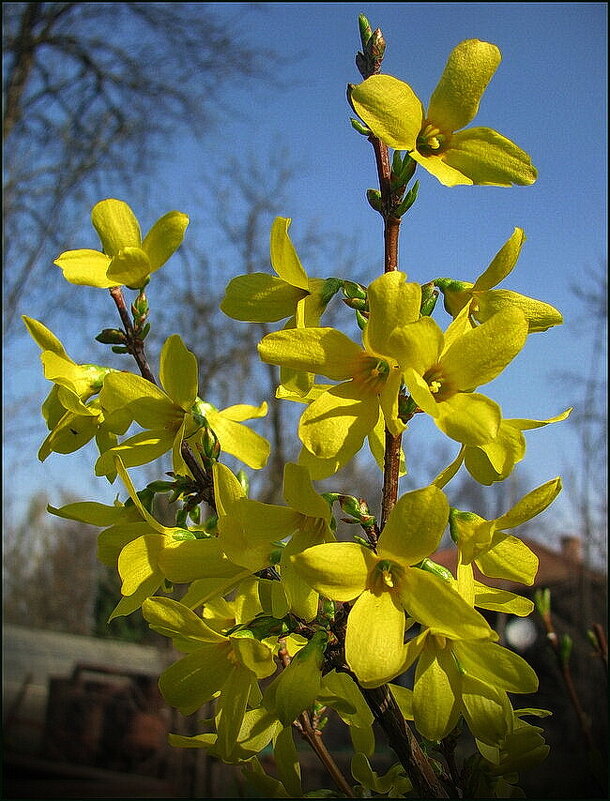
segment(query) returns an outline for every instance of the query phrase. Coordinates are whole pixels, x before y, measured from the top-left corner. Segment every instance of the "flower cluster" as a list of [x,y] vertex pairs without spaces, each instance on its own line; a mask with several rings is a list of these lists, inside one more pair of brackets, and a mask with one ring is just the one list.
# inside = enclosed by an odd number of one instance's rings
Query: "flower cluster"
[[[260,271],[231,279],[220,308],[238,322],[285,323],[262,337],[257,349],[262,361],[280,368],[277,399],[305,406],[298,425],[301,453],[283,469],[283,505],[250,499],[247,479],[220,460],[227,453],[254,470],[266,466],[270,444],[243,422],[266,416],[267,406],[238,403],[220,411],[199,396],[198,360],[175,333],[161,347],[157,383],[143,359],[144,286],[180,245],[189,219],[176,210],[161,218],[142,241],[138,222],[127,203],[109,198],[95,205],[91,217],[104,251],[67,250],[55,261],[69,282],[110,289],[115,299],[126,287],[140,291],[132,325],[97,338],[135,356],[142,375],[73,361],[57,337],[38,320],[23,318],[41,352],[44,374],[54,385],[42,408],[49,431],[38,456],[74,452],[95,437],[98,448],[95,475],[121,479],[127,498],[109,505],[86,501],[49,509],[53,514],[99,527],[98,558],[119,572],[122,595],[110,618],[140,612],[154,630],[171,639],[181,657],[161,674],[160,688],[167,701],[187,716],[211,701],[214,709],[203,733],[192,737],[171,735],[174,745],[204,749],[228,763],[247,765],[248,778],[268,797],[297,797],[303,794],[293,734],[295,727],[305,734],[332,709],[349,728],[355,751],[352,769],[358,794],[402,797],[418,786],[404,761],[379,777],[368,762],[375,748],[369,693],[384,686],[402,714],[428,742],[441,743],[462,723],[469,728],[478,748],[477,767],[485,793],[514,793],[515,773],[547,755],[540,730],[521,719],[544,711],[514,709],[511,695],[534,693],[539,680],[523,658],[503,646],[489,622],[491,612],[525,616],[533,610],[530,600],[486,584],[488,578],[533,584],[538,559],[512,531],[545,510],[561,490],[560,478],[537,487],[493,521],[453,506],[446,486],[463,466],[482,485],[505,480],[525,454],[524,431],[564,419],[570,410],[548,420],[507,419],[497,401],[482,392],[523,350],[530,335],[562,323],[561,314],[550,305],[498,286],[514,269],[526,237],[518,227],[474,283],[451,278],[413,281],[400,269],[390,269],[364,286],[348,279],[308,277],[289,235],[290,218],[276,217],[271,229],[270,259],[275,275]],[[384,208],[406,211],[418,193],[403,194],[418,164],[445,184],[532,184],[537,176],[528,156],[509,140],[488,128],[465,128],[476,115],[481,97],[501,58],[496,45],[468,39],[454,49],[426,112],[410,86],[395,78],[374,73],[348,92],[368,136],[407,155],[394,158],[397,205]],[[420,414],[431,417],[441,435],[459,444],[459,455],[427,485],[385,500],[379,524],[364,499],[341,492],[318,493],[313,481],[334,476],[368,443],[374,462],[397,483],[406,462],[386,460],[385,448],[393,447]],[[338,292],[356,316],[360,339],[321,322],[328,304]],[[128,469],[152,462],[171,453],[171,480],[153,481],[137,492]],[[447,529],[456,545],[457,566],[454,574],[433,559]],[[362,64],[380,63],[382,39],[364,26]],[[176,510],[175,525],[162,525],[155,511],[155,495],[168,492]],[[256,756],[272,744],[279,778],[267,776]],[[450,319],[432,319],[439,292]],[[338,533],[339,518],[360,531],[350,539]],[[412,686],[400,684],[413,667]],[[202,499],[211,507],[202,520]]]

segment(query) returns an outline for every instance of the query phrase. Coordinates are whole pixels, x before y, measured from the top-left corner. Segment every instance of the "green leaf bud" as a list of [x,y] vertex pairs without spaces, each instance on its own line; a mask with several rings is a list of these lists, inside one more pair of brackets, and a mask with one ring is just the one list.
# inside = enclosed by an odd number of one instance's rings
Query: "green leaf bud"
[[126,333],[118,329],[104,329],[94,338],[99,342],[103,344],[113,344],[117,345],[126,342]]
[[187,529],[177,529],[171,533],[172,539],[176,541],[181,541],[192,540],[196,539],[195,534]]
[[400,394],[398,400],[398,417],[404,422],[408,422],[416,412],[418,408],[417,404],[411,396],[407,396]]
[[343,292],[346,298],[355,298],[365,300],[367,299],[367,292],[366,287],[359,283],[348,280],[344,280],[342,283]]
[[119,354],[124,354],[129,352],[127,347],[119,346],[114,346],[111,348],[112,352]]
[[201,438],[201,443],[203,452],[207,458],[216,461],[221,453],[220,444],[214,432],[207,425],[203,427]]
[[413,176],[417,166],[417,162],[407,153],[405,153],[400,169],[396,171],[403,185],[406,185]]
[[416,181],[412,188],[407,192],[404,198],[393,211],[393,215],[397,217],[403,216],[412,206],[417,198],[419,187],[419,181]]
[[460,292],[470,289],[473,286],[464,282],[448,278],[436,278],[433,283],[444,293],[445,291]]
[[363,330],[365,329],[368,323],[368,320],[363,314],[360,310],[356,310],[356,321],[360,329]]
[[322,288],[320,295],[321,303],[326,306],[332,298],[342,287],[343,283],[342,279],[332,277],[326,279]]
[[422,316],[430,316],[434,310],[438,296],[438,292],[435,288],[434,283],[431,282],[426,284],[422,285],[422,298],[420,312]]
[[450,582],[453,580],[453,576],[450,570],[428,558],[425,558],[415,566],[437,576],[445,581]]
[[537,613],[542,617],[548,616],[551,611],[551,592],[549,588],[544,588],[540,589],[536,589],[534,593],[534,603]]
[[361,43],[364,50],[373,32],[372,28],[368,19],[364,14],[359,14],[358,19],[359,30]]
[[150,323],[146,323],[141,332],[139,332],[139,339],[144,340],[147,336],[150,331],[151,327]]
[[381,191],[371,188],[366,190],[366,197],[369,204],[376,212],[382,213]]
[[354,130],[356,130],[360,134],[367,137],[371,135],[371,131],[365,124],[358,120],[354,118],[350,118],[350,122]]

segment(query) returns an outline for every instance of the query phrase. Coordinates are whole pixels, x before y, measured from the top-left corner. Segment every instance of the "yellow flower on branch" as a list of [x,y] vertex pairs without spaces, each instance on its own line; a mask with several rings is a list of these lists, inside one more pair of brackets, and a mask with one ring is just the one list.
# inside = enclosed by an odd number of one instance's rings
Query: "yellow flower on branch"
[[562,314],[551,305],[510,290],[493,288],[508,276],[515,266],[526,238],[522,229],[516,227],[511,236],[497,253],[487,269],[477,278],[474,284],[442,278],[433,283],[443,291],[445,310],[455,318],[467,304],[470,317],[480,323],[487,321],[494,314],[502,309],[514,307],[521,310],[528,322],[529,333],[544,331],[563,322]]
[[401,327],[420,318],[421,288],[419,284],[406,282],[406,274],[396,271],[382,275],[368,286],[369,320],[363,335],[363,346],[358,345],[344,334],[332,328],[300,328],[280,331],[265,336],[258,346],[260,357],[264,362],[324,376],[342,382],[320,393],[308,406],[300,419],[299,436],[306,449],[318,459],[334,461],[335,470],[346,463],[362,446],[364,440],[376,427],[381,409],[387,427],[394,435],[402,432],[405,426],[398,416],[398,393],[403,379],[399,363],[401,339],[396,337]]
[[75,284],[103,288],[125,285],[131,288],[139,288],[145,285],[151,273],[159,269],[181,245],[189,220],[186,214],[176,211],[169,212],[156,222],[143,240],[138,221],[130,207],[125,202],[111,198],[99,202],[92,208],[91,221],[101,240],[103,251],[84,249],[65,251],[53,262],[62,269],[66,281]]
[[354,109],[375,136],[394,149],[407,151],[413,159],[445,185],[476,184],[503,186],[532,184],[538,176],[529,156],[511,141],[493,129],[481,127],[465,128],[476,116],[483,93],[501,61],[501,53],[495,45],[475,39],[462,41],[452,51],[425,113],[421,102],[409,85],[389,75],[373,75],[360,84],[351,88],[350,97]]
[[160,374],[161,388],[139,376],[124,372],[115,372],[100,394],[100,402],[104,410],[111,414],[119,413],[138,423],[145,431],[131,437],[107,451],[96,463],[96,475],[108,475],[114,467],[114,456],[118,454],[128,468],[150,462],[171,450],[173,455],[174,472],[185,475],[188,471],[181,454],[182,441],[200,442],[205,427],[212,429],[222,449],[240,459],[252,468],[259,469],[267,462],[270,444],[261,436],[243,425],[241,421],[265,416],[267,408],[266,402],[257,407],[241,403],[220,411],[197,397],[198,369],[195,355],[188,350],[178,335],[172,335],[163,344],[160,361]]
[[501,422],[501,409],[494,401],[472,390],[496,378],[521,350],[527,338],[528,324],[520,309],[508,308],[497,313],[484,323],[473,329],[468,319],[468,309],[464,308],[444,334],[434,320],[426,316],[400,330],[402,353],[400,359],[404,372],[405,382],[417,406],[433,418],[438,428],[451,438],[468,446],[481,446],[497,437]]
[[316,545],[292,557],[295,567],[305,581],[322,595],[335,601],[354,602],[348,616],[345,646],[346,661],[364,687],[374,687],[383,684],[402,672],[407,653],[404,638],[407,614],[419,623],[431,627],[441,635],[477,639],[489,639],[495,636],[483,617],[477,612],[443,579],[416,566],[437,548],[447,522],[449,507],[444,494],[433,486],[402,495],[392,510],[378,541],[376,552],[358,543],[341,542]]

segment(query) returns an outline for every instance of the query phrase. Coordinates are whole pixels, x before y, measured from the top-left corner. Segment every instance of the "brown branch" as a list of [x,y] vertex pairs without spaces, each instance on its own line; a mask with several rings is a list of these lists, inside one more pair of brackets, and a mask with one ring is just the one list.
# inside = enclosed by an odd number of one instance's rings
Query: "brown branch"
[[449,795],[434,772],[429,761],[423,752],[409,725],[405,720],[396,701],[393,696],[387,684],[380,687],[372,689],[361,688],[364,697],[379,724],[383,729],[390,744],[396,753],[413,785],[418,797],[425,798],[448,798]]
[[[294,725],[315,753],[340,791],[349,797],[356,797],[353,789],[337,765],[333,757],[328,750],[323,740],[321,731],[313,726],[308,711],[302,711]],[[283,669],[287,668],[291,660],[285,647],[281,647],[278,654]]]

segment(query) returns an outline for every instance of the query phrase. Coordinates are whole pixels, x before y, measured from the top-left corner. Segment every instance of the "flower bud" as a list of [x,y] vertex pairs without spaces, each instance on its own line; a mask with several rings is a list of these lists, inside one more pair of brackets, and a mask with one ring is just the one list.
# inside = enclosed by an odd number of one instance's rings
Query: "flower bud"
[[121,329],[104,329],[94,338],[99,342],[103,344],[112,344],[116,345],[124,343],[126,340],[126,335]]
[[366,192],[366,197],[369,204],[373,209],[381,213],[382,209],[381,192],[375,189],[368,189]]
[[551,592],[549,588],[545,588],[541,589],[537,589],[534,594],[534,602],[537,613],[543,618],[549,615],[551,611]]

